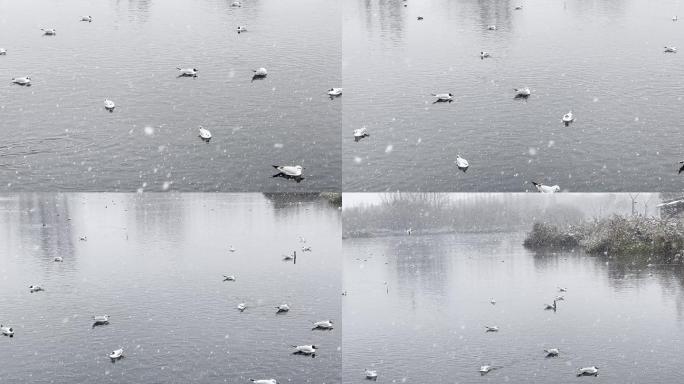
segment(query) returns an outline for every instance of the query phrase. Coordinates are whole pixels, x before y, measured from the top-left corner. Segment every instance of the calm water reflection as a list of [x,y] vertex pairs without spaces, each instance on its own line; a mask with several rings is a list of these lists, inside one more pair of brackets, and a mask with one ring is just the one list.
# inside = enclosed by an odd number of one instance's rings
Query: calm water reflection
[[[684,375],[676,366],[684,349],[684,270],[671,266],[646,267],[630,260],[622,262],[587,256],[580,252],[536,254],[522,248],[522,234],[460,234],[454,235],[351,239],[343,241],[344,265],[343,287],[349,292],[343,300],[344,332],[343,383],[362,383],[364,368],[377,369],[382,383],[404,382],[415,383],[428,381],[467,383],[492,382],[539,383],[575,381],[574,371],[581,366],[595,365],[600,367],[600,377],[591,380],[598,383],[631,382],[673,383],[683,381]],[[543,304],[552,301],[558,293],[557,286],[567,287],[566,300],[559,303],[557,312],[543,311]],[[543,348],[560,348],[560,358],[545,359]],[[477,371],[484,364],[501,367],[483,377]],[[484,333],[484,325],[498,325],[499,333]],[[497,305],[489,304],[493,297]]]
[[[248,378],[277,378],[279,382],[316,383],[340,383],[341,331],[311,332],[311,320],[340,319],[340,212],[324,201],[256,195],[202,195],[54,194],[32,195],[6,195],[0,199],[0,289],[2,293],[0,323],[14,326],[16,334],[14,338],[0,337],[1,382],[62,383],[171,383],[248,382]],[[289,345],[314,343],[321,348],[315,359],[291,355]],[[299,236],[303,236],[313,251],[299,254],[296,264],[282,261],[282,255],[301,250]],[[109,313],[112,324],[91,329],[91,315]],[[126,358],[112,365],[106,355],[123,346]],[[275,306],[287,302],[292,308],[288,314],[275,316]],[[39,283],[47,290],[31,294],[27,285]],[[222,282],[222,274],[236,275],[236,282]],[[246,302],[249,308],[242,314],[235,308],[239,302]],[[52,262],[55,256],[63,257],[64,263]]]
[[[135,191],[139,188],[154,192],[167,188],[182,191],[280,191],[339,190],[341,168],[340,153],[341,100],[329,100],[325,90],[341,84],[341,47],[340,2],[335,0],[245,0],[242,8],[232,8],[228,0],[101,1],[73,0],[56,2],[37,0],[14,1],[0,0],[0,47],[6,48],[9,54],[0,57],[0,133],[5,138],[0,144],[0,188],[11,191],[62,190]],[[271,164],[300,164],[307,168],[303,183],[272,177]],[[198,78],[177,78],[177,66],[199,68]],[[263,80],[251,82],[252,69],[265,66],[270,74]],[[11,78],[31,75],[32,87],[11,86]],[[211,130],[214,138],[206,144],[197,137],[199,124]],[[105,97],[114,100],[118,107],[111,115],[102,108]],[[56,28],[57,36],[42,36],[39,28]],[[92,15],[93,23],[79,22],[81,15]],[[247,25],[248,33],[236,34],[237,25]]]
[[[682,45],[684,23],[671,21],[672,16],[684,13],[684,6],[679,0],[652,2],[644,0],[605,1],[559,0],[494,1],[474,0],[432,0],[404,2],[384,0],[353,0],[343,3],[344,142],[343,147],[344,189],[358,191],[404,190],[449,191],[523,191],[531,188],[530,180],[542,180],[572,191],[669,191],[682,190],[676,166],[684,147],[679,137],[684,102],[681,83],[675,80],[684,77],[683,56],[663,53],[663,45]],[[431,93],[450,92],[456,94],[456,102],[432,104]],[[513,99],[513,87],[529,86],[533,92],[527,101]],[[466,174],[457,171],[454,163],[457,153],[469,160],[471,166]],[[354,143],[352,130],[366,125],[372,137]],[[566,128],[560,120],[571,109],[577,121]],[[485,50],[493,56],[482,61],[478,52]],[[488,25],[497,25],[497,31],[486,30]],[[513,10],[518,4],[524,4],[523,10]]]

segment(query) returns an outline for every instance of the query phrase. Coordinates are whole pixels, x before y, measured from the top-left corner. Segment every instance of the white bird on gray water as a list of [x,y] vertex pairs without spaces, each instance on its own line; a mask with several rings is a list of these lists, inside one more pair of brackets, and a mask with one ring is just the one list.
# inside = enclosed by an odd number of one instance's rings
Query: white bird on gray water
[[545,350],[543,351],[547,353],[547,357],[554,357],[559,355],[559,350],[556,348],[551,348],[547,349],[543,349]]
[[366,126],[361,128],[355,129],[354,128],[353,135],[356,141],[358,141],[363,138],[370,136],[368,133]]
[[274,308],[278,309],[277,310],[277,313],[287,312],[291,309],[290,308],[288,304],[282,304]]
[[198,69],[194,68],[185,68],[177,67],[177,70],[181,71],[179,76],[186,77],[197,77],[198,73]]
[[594,366],[579,368],[576,376],[597,376],[598,374],[598,367]]
[[318,349],[316,345],[294,345],[291,347],[295,348],[294,354],[299,354],[310,355],[313,357],[315,357],[316,350]]
[[463,171],[465,173],[469,167],[469,162],[465,159],[457,155],[456,161],[455,162],[457,166],[458,169]]
[[299,165],[293,165],[295,166],[289,165],[281,166],[277,165],[273,165],[273,167],[279,171],[281,173],[287,176],[294,177],[300,177],[302,174],[303,167]]
[[106,110],[113,111],[115,108],[115,104],[112,100],[108,99],[105,99],[104,102],[104,106]]
[[371,380],[377,380],[378,375],[376,370],[370,370],[366,369],[364,372],[366,379]]
[[8,326],[0,325],[0,331],[3,335],[11,337],[13,337],[14,333],[14,332],[13,328]]
[[495,369],[495,368],[489,365],[484,365],[482,366],[481,366],[479,371],[481,375],[485,375],[491,371]]
[[202,140],[209,141],[212,137],[212,136],[211,132],[207,129],[201,126],[199,126],[199,136]]
[[496,25],[491,25],[486,29],[491,30],[495,30],[497,29]]
[[566,124],[567,125],[572,122],[574,121],[574,117],[572,111],[567,112],[562,118],[562,122]]
[[238,26],[237,29],[237,33],[239,34],[243,32],[247,32],[247,30],[246,26]]
[[485,332],[497,332],[499,331],[499,327],[497,326],[485,326]]
[[30,284],[29,289],[31,293],[42,291],[45,290],[39,285],[31,285]]
[[675,53],[677,52],[677,48],[672,46],[665,46],[664,49],[665,49],[664,52],[669,53]]
[[24,77],[13,78],[12,80],[12,83],[24,86],[28,86],[31,84],[31,80],[30,76],[26,76]]
[[242,7],[242,3],[239,1],[235,1],[231,3],[231,7]]
[[527,97],[531,95],[531,91],[529,87],[523,87],[521,88],[514,88],[514,90],[516,93],[516,97]]
[[110,359],[115,360],[119,359],[123,357],[123,348],[121,348],[116,350],[115,350],[110,353],[109,356]]
[[56,35],[56,30],[53,28],[49,29],[45,29],[41,28],[41,29],[44,33],[44,35]]
[[487,52],[483,51],[481,51],[480,56],[482,59],[487,58],[491,57],[489,56],[491,55]]
[[82,16],[81,19],[81,21],[92,22],[92,20],[93,20],[91,16]]
[[325,320],[323,321],[313,322],[313,326],[312,330],[318,329],[327,330],[332,330],[333,328],[333,321],[331,320]]
[[0,48],[0,55],[6,55],[7,53],[7,52],[5,48]]
[[58,257],[54,257],[53,261],[56,262],[63,262],[63,257],[57,256]]
[[254,77],[263,77],[267,76],[268,73],[266,69],[262,67],[254,70],[253,69],[254,75]]
[[110,316],[105,314],[103,315],[97,315],[93,316],[93,321],[94,319],[95,324],[105,324],[109,322],[109,320]]
[[452,101],[454,95],[451,93],[441,93],[437,94],[433,93],[432,96],[434,96],[436,98],[436,102],[439,102]]
[[494,305],[496,304],[496,300],[494,298],[490,298],[490,302],[493,306]]
[[257,384],[278,384],[278,383],[276,379],[257,379],[259,380],[249,378],[249,380],[254,383]]
[[245,309],[247,309],[247,307],[246,303],[240,303],[237,305],[237,309],[241,311],[242,312],[244,312]]
[[343,89],[344,88],[332,88],[328,90],[327,94],[332,97],[334,97],[342,95]]
[[561,188],[557,185],[550,186],[539,183],[532,181],[531,183],[533,184],[540,193],[552,193],[559,192]]
[[224,280],[222,281],[236,281],[236,277],[233,275],[222,275],[224,276]]

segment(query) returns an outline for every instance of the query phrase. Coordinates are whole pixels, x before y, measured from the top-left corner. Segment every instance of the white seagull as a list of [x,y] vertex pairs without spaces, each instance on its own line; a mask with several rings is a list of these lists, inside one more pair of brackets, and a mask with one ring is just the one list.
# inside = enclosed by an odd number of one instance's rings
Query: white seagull
[[302,252],[311,252],[312,250],[311,246],[304,246],[301,248]]
[[28,86],[31,84],[31,80],[30,76],[26,76],[24,77],[14,78],[12,79],[12,83],[24,86]]
[[312,330],[320,329],[325,330],[332,330],[333,328],[333,321],[331,320],[325,320],[323,321],[313,322],[313,326]]
[[30,284],[29,289],[31,293],[42,291],[45,290],[39,285],[31,285]]
[[664,49],[665,49],[664,52],[669,53],[675,53],[677,52],[677,48],[673,46],[665,46]]
[[482,366],[481,366],[479,371],[481,375],[485,375],[491,371],[495,368],[489,365],[484,365]]
[[262,67],[254,70],[253,69],[254,75],[252,75],[256,78],[261,77],[266,77],[268,73],[266,69]]
[[278,383],[276,379],[257,379],[259,380],[249,378],[249,380],[254,383],[257,384],[278,384]]
[[327,93],[329,96],[334,97],[342,95],[343,88],[332,88],[328,90]]
[[7,53],[7,52],[5,48],[0,48],[0,55],[6,55]]
[[42,29],[41,27],[41,29],[44,33],[44,35],[56,35],[56,30],[54,28],[50,29]]
[[295,350],[292,354],[297,354],[310,355],[313,357],[315,357],[316,350],[318,349],[316,345],[294,345],[291,347],[295,348]]
[[91,16],[82,16],[81,19],[81,21],[92,22],[92,20],[93,20]]
[[233,275],[222,275],[224,276],[224,280],[222,281],[236,281],[236,277]]
[[93,316],[94,323],[97,325],[106,324],[110,323],[109,322],[109,315],[103,314],[105,315],[97,315]]
[[232,246],[229,247],[229,252],[234,252],[237,250]]
[[485,332],[497,332],[499,331],[499,327],[497,326],[485,326]]
[[304,169],[302,166],[298,165],[293,166],[289,165],[283,166],[273,165],[273,167],[279,171],[281,173],[287,176],[294,177],[301,177],[302,175],[302,170]]
[[574,121],[574,116],[571,110],[569,112],[565,114],[562,118],[562,122],[565,123],[566,126],[570,123]]
[[538,191],[542,193],[552,193],[559,192],[561,188],[557,185],[550,186],[539,183],[532,181],[531,183],[535,186]]
[[441,102],[452,101],[454,95],[451,93],[441,93],[437,94],[433,93],[432,96],[436,97],[436,102]]
[[531,91],[529,87],[523,87],[521,88],[514,88],[517,97],[527,97],[531,95]]
[[547,357],[555,357],[559,355],[559,350],[556,348],[552,348],[548,349],[543,349],[545,350],[543,351],[547,353]]
[[491,30],[495,30],[497,29],[496,25],[491,25],[486,29]]
[[179,76],[184,77],[197,77],[198,73],[198,69],[194,68],[185,68],[177,67],[177,70],[181,71]]
[[594,366],[579,368],[576,376],[597,376],[598,374],[598,367]]
[[291,309],[290,308],[288,304],[282,304],[274,308],[278,309],[277,310],[277,313],[287,312]]
[[367,128],[365,127],[361,127],[363,128],[354,129],[353,134],[355,140],[358,141],[363,138],[370,136],[368,133]]
[[378,375],[376,370],[370,370],[366,369],[364,373],[367,380],[377,380]]
[[462,172],[466,172],[469,167],[469,164],[467,160],[457,155],[456,161],[455,162],[457,166],[458,169],[464,171]]
[[14,333],[14,332],[13,328],[8,326],[0,325],[0,332],[2,332],[2,334],[6,336],[13,337]]
[[490,298],[490,302],[493,306],[494,305],[496,304],[496,300],[494,298]]
[[672,21],[678,21],[678,15],[677,17],[676,15],[672,17]]
[[483,60],[485,58],[489,58],[490,56],[491,55],[487,52],[483,51],[480,52],[480,56]]
[[247,30],[246,26],[238,26],[237,29],[237,33],[239,34],[243,32],[247,32]]
[[63,257],[57,256],[58,257],[54,257],[53,261],[56,262],[63,262]]
[[116,350],[115,350],[110,353],[109,356],[110,359],[115,360],[119,359],[123,357],[123,348],[121,348]]
[[246,303],[239,303],[237,306],[237,308],[240,312],[244,312],[244,311],[247,307]]
[[231,7],[242,7],[242,3],[239,1],[235,1],[231,3]]
[[105,99],[104,102],[104,106],[106,110],[110,111],[110,112],[114,110],[116,106],[114,102],[113,101],[109,99]]
[[209,141],[212,137],[212,135],[210,131],[202,126],[199,126],[199,136],[202,140]]

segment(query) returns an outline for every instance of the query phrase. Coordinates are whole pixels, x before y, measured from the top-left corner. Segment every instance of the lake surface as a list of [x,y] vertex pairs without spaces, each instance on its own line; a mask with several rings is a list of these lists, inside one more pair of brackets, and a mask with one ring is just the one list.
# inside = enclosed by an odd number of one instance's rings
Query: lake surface
[[[684,348],[684,270],[680,267],[663,265],[649,268],[643,264],[587,256],[581,252],[556,253],[528,251],[521,246],[524,234],[470,234],[352,239],[343,240],[344,265],[343,286],[349,293],[343,299],[343,359],[344,383],[363,383],[365,368],[378,369],[378,383],[448,382],[453,383],[568,383],[582,380],[575,377],[577,367],[599,366],[599,377],[583,379],[593,383],[674,383],[684,381],[684,373],[678,368]],[[558,294],[558,286],[568,288],[555,313],[542,308]],[[560,348],[560,357],[545,358],[544,348]],[[480,377],[479,366],[488,364],[499,368]],[[497,325],[501,331],[484,333],[484,325]],[[490,304],[490,298],[497,300],[495,305]]]
[[[341,319],[340,289],[340,211],[323,201],[279,196],[248,195],[156,194],[19,194],[0,198],[0,323],[15,327],[15,337],[0,337],[0,383],[249,383],[249,378],[274,378],[283,383],[341,383],[341,328],[327,332],[311,330],[311,320]],[[292,355],[290,345],[315,344],[320,348],[316,358]],[[110,324],[93,328],[91,315],[110,314]],[[112,365],[107,354],[123,346],[125,358]],[[288,302],[292,310],[276,316],[275,306]],[[297,263],[282,261],[282,255],[297,250]],[[299,236],[303,236],[313,251],[301,253]],[[29,293],[30,284],[42,284],[46,291]],[[237,276],[235,282],[223,282],[222,274]],[[249,306],[242,314],[235,307],[242,301]],[[63,263],[52,262],[55,256],[63,256]]]
[[[683,178],[676,173],[684,148],[681,138],[684,98],[684,56],[680,53],[664,53],[664,46],[684,46],[684,22],[672,22],[671,17],[684,14],[682,1],[612,0],[605,1],[559,0],[491,1],[479,0],[423,0],[419,1],[351,0],[343,4],[343,78],[345,90],[343,102],[343,190],[348,191],[523,191],[531,189],[530,180],[559,185],[567,191],[681,191]],[[455,93],[455,102],[433,104],[431,93]],[[530,87],[533,94],[526,100],[514,99],[513,88]],[[471,163],[466,174],[457,170],[454,163],[458,153]],[[355,143],[351,131],[366,126],[371,136]],[[560,118],[571,109],[577,120],[565,128]],[[492,57],[480,60],[480,51],[489,51]],[[489,25],[497,25],[497,31],[486,30]]]
[[[339,191],[341,180],[341,99],[330,100],[325,91],[341,84],[341,2],[334,0],[244,0],[241,8],[231,7],[232,0],[114,0],[22,1],[0,0],[0,47],[7,49],[7,55],[0,58],[0,191],[115,191],[134,192],[140,188],[149,191]],[[305,180],[300,183],[273,177],[272,164],[304,165]],[[178,78],[177,66],[198,68],[198,78]],[[33,86],[25,87],[9,84],[12,78],[31,75]],[[252,69],[266,67],[270,74],[264,79],[252,82]],[[197,136],[200,124],[212,132],[213,139],[207,144]],[[113,114],[104,111],[103,99],[110,98],[118,105]],[[40,28],[56,28],[57,36],[43,36]],[[237,25],[246,25],[249,32],[237,34]],[[93,23],[79,21],[82,15],[92,15]]]

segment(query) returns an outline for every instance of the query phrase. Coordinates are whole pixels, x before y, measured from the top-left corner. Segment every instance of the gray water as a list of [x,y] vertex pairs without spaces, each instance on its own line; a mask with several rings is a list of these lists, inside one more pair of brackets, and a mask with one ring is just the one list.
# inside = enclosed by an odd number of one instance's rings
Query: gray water
[[[230,8],[231,0],[122,0],[88,1],[0,0],[0,46],[9,52],[0,58],[0,190],[13,191],[149,191],[305,191],[339,190],[341,176],[340,145],[341,100],[328,98],[326,90],[341,85],[341,3],[334,0],[243,0],[243,8]],[[273,177],[272,164],[300,164],[306,168],[302,183]],[[177,66],[198,68],[198,78],[178,78]],[[270,73],[265,79],[252,82],[252,68],[266,67]],[[10,85],[11,78],[31,75],[32,87]],[[199,124],[211,130],[214,138],[207,144],[198,137]],[[104,111],[103,99],[110,98],[118,105],[113,114]],[[56,28],[57,36],[43,36],[40,28]],[[237,25],[247,25],[248,33],[236,34]],[[92,15],[93,23],[79,21],[82,15]]]
[[[343,6],[343,78],[345,90],[343,102],[343,187],[350,191],[523,191],[531,189],[530,180],[559,185],[567,191],[681,191],[682,178],[676,174],[684,149],[682,140],[684,55],[664,53],[664,45],[684,47],[684,21],[672,22],[674,14],[684,18],[684,4],[680,1],[615,0],[601,1],[561,0],[488,1],[484,0],[426,0],[405,2],[389,0],[347,0]],[[451,92],[457,96],[455,102],[433,104],[431,93]],[[514,99],[513,88],[529,86],[533,93],[526,101]],[[470,162],[470,169],[464,174],[456,169],[454,162],[458,153]],[[371,136],[354,143],[352,130],[366,125]],[[577,121],[565,128],[561,122],[561,117],[571,109]],[[493,57],[481,61],[479,52],[488,51]],[[492,23],[499,28],[495,31],[486,30]]]
[[[14,338],[0,336],[0,383],[249,383],[248,378],[274,378],[283,383],[339,383],[341,366],[341,329],[324,332],[311,330],[311,320],[340,319],[340,212],[326,202],[288,196],[179,194],[41,194],[4,195],[0,202],[0,321],[15,328]],[[314,343],[321,349],[315,358],[292,355],[290,345]],[[299,254],[296,263],[282,261],[282,256],[302,247],[298,236],[303,236],[313,251]],[[111,324],[92,328],[91,315],[109,313]],[[123,346],[125,358],[113,364],[107,354]],[[274,306],[289,302],[291,312],[276,316]],[[28,285],[41,283],[46,291],[29,294]],[[236,282],[222,282],[222,274],[236,275]],[[249,306],[242,314],[235,308],[240,301]],[[52,262],[55,256],[63,256],[64,263]]]
[[[593,383],[675,383],[684,381],[684,373],[678,368],[684,348],[684,270],[666,265],[647,267],[645,262],[589,257],[581,252],[531,252],[521,246],[523,234],[469,234],[351,239],[343,241],[344,266],[343,287],[349,294],[343,298],[343,383],[363,383],[365,368],[378,370],[378,383],[413,383],[436,382],[463,383],[568,383],[582,380],[575,377],[576,368],[594,365],[599,367],[599,377],[584,379]],[[558,293],[558,286],[566,287],[565,300],[558,302],[557,312],[543,310],[543,304],[551,302]],[[544,348],[560,348],[560,357],[545,358]],[[499,368],[481,377],[479,367],[486,364]],[[498,333],[484,333],[484,325],[498,325]],[[490,298],[497,300],[495,305],[490,304]]]

